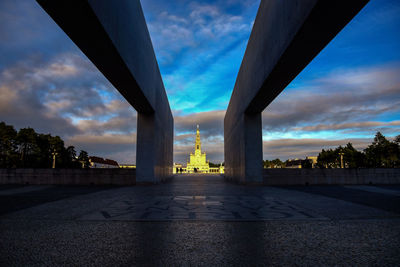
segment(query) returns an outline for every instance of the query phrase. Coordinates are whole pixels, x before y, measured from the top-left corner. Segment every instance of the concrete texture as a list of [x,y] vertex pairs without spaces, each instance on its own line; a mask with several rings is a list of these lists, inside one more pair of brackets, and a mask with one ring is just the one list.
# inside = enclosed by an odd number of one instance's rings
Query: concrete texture
[[357,185],[380,184],[400,184],[400,169],[387,169],[381,168],[383,169],[263,169],[263,181],[265,185]]
[[[400,261],[400,199],[392,192],[400,192],[400,185],[370,186],[361,189],[357,186],[323,186],[259,187],[224,183],[223,178],[217,175],[178,175],[170,182],[153,186],[119,187],[79,186],[72,187],[60,186],[0,186],[0,266],[39,266],[58,265],[91,266],[309,266],[398,266]],[[139,212],[152,214],[142,219],[135,217]],[[224,218],[218,217],[229,212],[234,216]]]
[[[290,0],[277,1],[271,0],[262,0],[258,12],[246,50],[236,81],[224,121],[225,159],[225,173],[228,178],[240,182],[262,182],[261,168],[262,154],[249,140],[257,144],[262,144],[261,121],[256,118],[302,70],[336,35],[364,6],[369,0],[344,1]],[[254,123],[246,123],[247,118],[254,118]]]
[[172,175],[173,155],[173,118],[145,20],[139,0],[122,0],[118,1],[98,0],[73,1],[67,0],[57,1],[47,0],[37,0],[44,9],[66,33],[72,40],[124,97],[138,111],[137,142],[137,181],[156,183]]
[[114,168],[112,169],[0,169],[0,185],[24,184],[37,185],[136,185],[136,169],[122,169]]

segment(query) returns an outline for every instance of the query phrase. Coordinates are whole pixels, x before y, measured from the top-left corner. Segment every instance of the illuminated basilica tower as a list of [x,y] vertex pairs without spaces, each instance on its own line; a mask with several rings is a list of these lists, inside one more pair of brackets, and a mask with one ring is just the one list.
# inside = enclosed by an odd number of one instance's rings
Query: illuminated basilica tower
[[190,160],[187,164],[187,171],[188,173],[199,172],[207,173],[210,171],[209,162],[206,161],[206,153],[202,153],[201,150],[201,142],[200,138],[199,125],[197,125],[196,139],[195,146],[195,153],[190,153]]

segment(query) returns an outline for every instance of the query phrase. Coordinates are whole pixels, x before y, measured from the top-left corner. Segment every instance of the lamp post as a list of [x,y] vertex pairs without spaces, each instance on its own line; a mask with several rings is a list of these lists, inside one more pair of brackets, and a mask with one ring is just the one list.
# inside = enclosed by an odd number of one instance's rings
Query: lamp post
[[343,161],[343,157],[344,153],[343,152],[339,152],[341,153],[337,153],[340,155],[341,167],[342,168],[344,168]]
[[52,167],[54,170],[55,166],[56,157],[58,154],[54,148],[54,151],[52,152],[53,160]]

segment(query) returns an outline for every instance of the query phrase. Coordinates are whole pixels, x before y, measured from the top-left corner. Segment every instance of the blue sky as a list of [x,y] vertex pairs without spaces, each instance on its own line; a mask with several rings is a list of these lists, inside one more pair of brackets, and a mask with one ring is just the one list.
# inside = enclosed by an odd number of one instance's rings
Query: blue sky
[[[263,123],[264,159],[278,158],[284,159],[317,154],[321,149],[351,142],[359,149],[366,147],[378,129],[390,138],[400,133],[400,16],[400,1],[372,0],[301,73],[263,113]],[[135,163],[136,123],[136,113],[35,1],[28,0],[0,0],[0,120],[19,128],[31,126],[40,132],[60,135],[67,143],[86,150],[91,154],[115,159],[121,163]],[[203,146],[212,162],[223,162],[223,119],[257,11],[259,0],[246,0],[188,1],[182,0],[166,1],[149,0],[141,1],[175,121],[174,159],[178,162],[185,162],[194,145],[195,124],[200,124]]]

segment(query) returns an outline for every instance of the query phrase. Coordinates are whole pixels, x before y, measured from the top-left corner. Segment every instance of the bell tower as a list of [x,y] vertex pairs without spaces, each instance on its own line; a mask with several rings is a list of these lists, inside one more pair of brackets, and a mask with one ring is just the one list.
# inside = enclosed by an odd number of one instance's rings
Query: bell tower
[[200,138],[199,125],[197,125],[196,139],[195,146],[195,155],[201,155],[201,142]]
[[208,173],[209,171],[209,164],[206,160],[206,153],[202,153],[201,150],[201,143],[200,136],[199,125],[197,125],[196,137],[195,144],[195,150],[194,154],[190,152],[190,160],[187,164],[187,172],[190,173],[197,172]]

